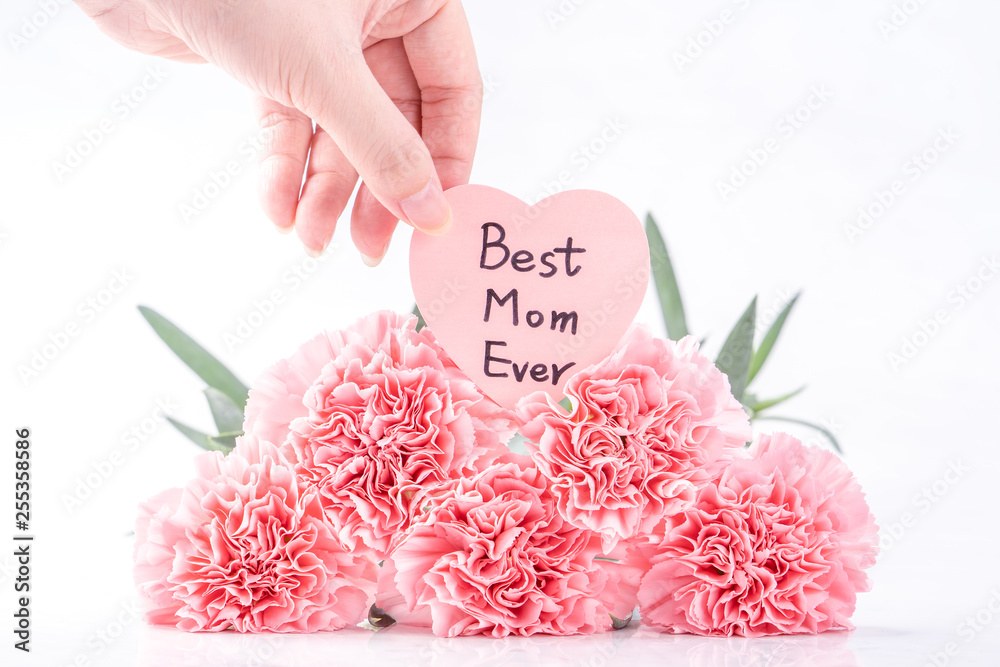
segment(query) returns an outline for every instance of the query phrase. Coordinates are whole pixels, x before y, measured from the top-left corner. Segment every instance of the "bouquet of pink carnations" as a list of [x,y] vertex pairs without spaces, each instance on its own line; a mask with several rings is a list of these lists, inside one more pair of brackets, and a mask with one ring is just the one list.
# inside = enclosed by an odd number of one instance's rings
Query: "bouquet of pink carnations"
[[[367,623],[377,628],[394,623],[426,626],[439,636],[597,633],[626,626],[638,607],[642,623],[672,633],[755,636],[848,629],[858,593],[867,590],[877,542],[876,528],[860,486],[837,455],[780,433],[752,439],[750,418],[780,401],[759,401],[744,391],[773,346],[791,303],[757,348],[753,347],[753,305],[724,345],[726,373],[701,353],[695,338],[661,339],[635,325],[605,360],[571,374],[559,403],[542,392],[524,396],[511,412],[495,403],[456,365],[417,316],[377,311],[343,330],[323,332],[265,371],[249,388],[155,311],[142,310],[156,331],[210,385],[206,393],[220,433],[214,437],[176,423],[187,436],[211,451],[200,455],[196,480],[143,503],[136,533],[135,576],[150,622],[190,631],[311,632]],[[650,226],[654,273],[672,335],[684,321],[672,271],[655,226]]]

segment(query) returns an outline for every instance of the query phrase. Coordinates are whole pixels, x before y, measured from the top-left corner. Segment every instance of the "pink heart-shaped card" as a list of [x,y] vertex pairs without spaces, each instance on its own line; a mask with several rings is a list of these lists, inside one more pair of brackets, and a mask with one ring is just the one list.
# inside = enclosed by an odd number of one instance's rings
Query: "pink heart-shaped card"
[[609,194],[587,190],[565,191],[530,205],[496,188],[468,184],[445,192],[455,217],[449,232],[438,237],[414,231],[410,250],[410,275],[417,304],[428,326],[446,351],[485,393],[502,406],[512,409],[520,398],[540,389],[560,400],[564,384],[574,373],[607,357],[634,319],[645,294],[649,276],[649,249],[641,222],[627,206]]

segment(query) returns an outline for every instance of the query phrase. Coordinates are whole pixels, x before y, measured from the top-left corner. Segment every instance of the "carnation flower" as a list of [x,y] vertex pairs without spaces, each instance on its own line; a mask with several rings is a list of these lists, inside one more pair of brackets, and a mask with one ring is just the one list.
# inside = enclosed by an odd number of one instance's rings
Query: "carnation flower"
[[261,445],[250,449],[260,454],[259,462],[251,463],[238,454],[205,453],[197,461],[198,477],[183,489],[171,489],[142,504],[136,532],[135,579],[148,610],[146,619],[153,624],[171,625],[187,631],[304,632],[338,629],[362,620],[375,586],[376,567],[369,558],[348,554],[327,525],[316,491],[300,489],[293,471],[274,448]]
[[599,535],[572,525],[560,518],[544,479],[525,457],[511,455],[473,478],[461,480],[436,501],[434,507],[416,522],[382,569],[393,577],[398,593],[393,597],[391,583],[380,579],[379,605],[397,619],[412,624],[429,624],[438,636],[484,634],[496,637],[541,634],[584,634],[607,630],[611,625],[611,613],[627,617],[635,603],[628,590],[629,580],[638,581],[638,570],[633,574],[627,567],[594,559],[601,554]]
[[485,467],[504,451],[500,441],[510,429],[511,415],[484,396],[467,376],[450,360],[427,330],[415,331],[416,318],[380,311],[344,330],[314,338],[288,360],[272,367],[254,386],[247,409],[246,430],[284,438],[283,451],[304,483],[317,490],[328,519],[342,541],[353,550],[364,544],[381,557],[391,551],[393,540],[404,532],[430,495],[459,478]]
[[573,407],[567,411],[541,391],[521,399],[516,409],[531,453],[542,474],[550,481],[560,514],[570,521],[603,534],[606,546],[653,530],[663,517],[687,508],[693,500],[697,487],[708,481],[745,446],[751,435],[748,417],[731,393],[727,377],[698,351],[698,343],[690,336],[677,343],[652,337],[647,329],[635,326],[608,359],[577,372],[568,380],[565,391]]
[[661,541],[653,547],[648,573],[642,579],[639,594],[642,622],[677,633],[755,637],[791,633],[815,633],[833,629],[850,629],[857,592],[870,589],[864,570],[874,564],[877,547],[877,529],[859,484],[841,460],[828,451],[804,446],[791,435],[762,436],[751,449],[752,458],[732,463],[716,481],[700,489],[692,509],[667,519]]
[[273,443],[279,446],[287,439],[291,422],[295,419],[309,413],[303,402],[303,396],[319,375],[324,366],[348,344],[348,339],[357,337],[354,330],[322,332],[298,348],[289,358],[280,360],[272,365],[257,377],[249,391],[244,413],[243,431],[253,436],[252,443],[260,442]]

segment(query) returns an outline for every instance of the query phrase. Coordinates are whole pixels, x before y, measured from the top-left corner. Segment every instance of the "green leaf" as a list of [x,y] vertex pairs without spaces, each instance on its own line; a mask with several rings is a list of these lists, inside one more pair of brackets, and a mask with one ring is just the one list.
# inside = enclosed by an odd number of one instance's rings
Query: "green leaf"
[[834,435],[827,429],[817,424],[800,419],[780,416],[763,415],[760,419],[784,422],[802,425],[816,430],[823,434],[830,442],[834,450],[839,454],[843,454],[843,451]]
[[507,444],[508,449],[513,453],[526,455],[529,453],[524,443],[528,441],[519,433],[515,433],[511,439]]
[[762,340],[759,348],[754,353],[750,365],[748,375],[747,386],[751,383],[758,373],[769,355],[791,310],[801,293],[797,293],[787,304],[772,324]]
[[569,397],[565,397],[560,400],[558,404],[562,407],[568,411],[572,412],[573,407],[571,401]]
[[140,312],[156,333],[183,362],[211,387],[216,389],[229,398],[242,411],[245,407],[248,396],[248,387],[243,383],[227,368],[206,350],[170,321],[152,309],[145,306],[138,306]]
[[425,327],[426,327],[426,323],[421,314],[418,306],[414,305],[411,313],[417,317],[416,331],[419,331]]
[[[782,403],[792,398],[802,392],[807,387],[804,385],[797,389],[781,396],[771,399],[759,400],[753,396],[751,401],[748,399],[745,405],[756,415],[762,411],[769,408]],[[750,394],[745,394],[745,397],[750,397]]]
[[622,619],[617,618],[613,615],[609,614],[612,620],[612,629],[616,631],[621,630],[629,626],[633,619],[634,615],[634,609],[628,616]]
[[227,396],[215,388],[207,387],[204,391],[207,400],[215,423],[220,433],[233,432],[241,434],[244,415],[243,411]]
[[747,383],[748,371],[752,354],[756,312],[756,295],[730,333],[722,347],[716,361],[716,365],[729,379],[733,395],[737,400],[741,400]]
[[236,444],[236,439],[244,433],[240,431],[241,432],[229,433],[225,433],[213,436],[209,436],[209,441],[215,449],[224,453],[228,453],[234,449]]
[[168,416],[167,419],[173,426],[190,440],[200,447],[210,451],[219,451],[226,453],[232,449],[235,443],[235,436],[232,436],[232,444],[230,445],[227,436],[211,436],[198,430],[184,424]]
[[684,309],[676,278],[665,243],[657,225],[651,214],[647,214],[646,221],[646,231],[650,253],[651,268],[664,322],[669,337],[674,340],[678,340],[689,334]]

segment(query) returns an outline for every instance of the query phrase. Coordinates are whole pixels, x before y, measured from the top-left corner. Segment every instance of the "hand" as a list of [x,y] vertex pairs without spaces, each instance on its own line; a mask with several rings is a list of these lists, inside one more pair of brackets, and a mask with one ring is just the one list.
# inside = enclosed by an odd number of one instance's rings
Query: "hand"
[[429,233],[443,233],[451,223],[451,212],[441,190],[468,182],[478,133],[483,91],[470,30],[460,0],[76,0],[104,32],[129,48],[182,61],[214,63],[257,93],[256,114],[266,136],[260,167],[260,195],[265,214],[282,230],[295,229],[306,248],[315,255],[324,250],[360,176],[362,182],[352,210],[351,237],[369,265],[375,265],[383,258],[398,219]]

